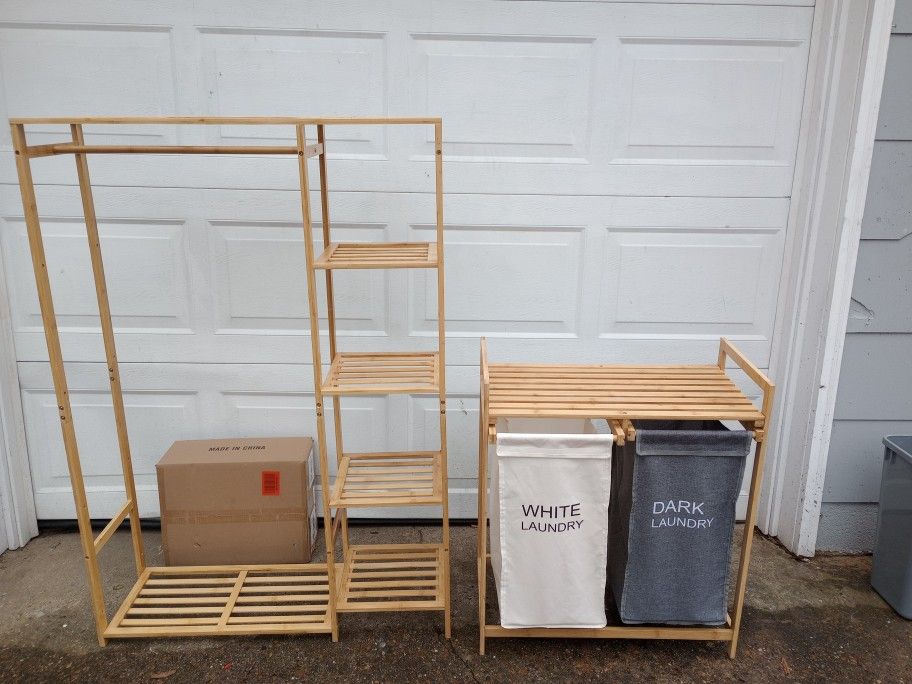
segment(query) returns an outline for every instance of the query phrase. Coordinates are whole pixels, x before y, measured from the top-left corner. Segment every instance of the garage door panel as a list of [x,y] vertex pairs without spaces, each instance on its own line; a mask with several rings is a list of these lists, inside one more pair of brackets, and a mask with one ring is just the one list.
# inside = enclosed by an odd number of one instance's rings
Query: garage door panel
[[[371,116],[387,110],[386,91],[386,34],[345,31],[247,29],[204,27],[198,29],[203,62],[203,87],[207,113],[220,116],[287,115],[302,112],[303,102],[310,112]],[[385,127],[346,126],[329,128],[327,141],[335,155],[359,159],[381,159],[386,156]],[[212,126],[208,131],[210,144],[277,144],[294,138],[294,129],[288,126],[226,126]]]
[[[149,392],[126,391],[124,396],[131,441],[131,450],[137,486],[147,493],[141,500],[148,504],[154,495],[156,483],[154,465],[173,440],[195,436],[201,423],[199,393],[192,391],[160,391]],[[82,389],[78,384],[69,388],[74,423],[82,456],[81,461],[85,483],[91,494],[91,513],[95,518],[113,515],[125,499],[111,399],[108,392]],[[74,517],[73,502],[59,422],[59,412],[52,387],[49,383],[42,388],[23,388],[22,392],[27,441],[31,458],[32,478],[39,518],[49,519]],[[99,492],[108,492],[105,502],[98,501]],[[144,514],[152,514],[147,504]]]
[[806,54],[803,40],[691,39],[670,36],[666,38],[621,38],[620,105],[609,157],[613,164],[757,165],[790,169],[793,163]]
[[[473,394],[450,392],[447,397],[447,432],[461,436],[476,436],[475,440],[462,437],[450,439],[448,445],[449,477],[455,479],[469,479],[477,476],[477,434],[479,417],[478,412],[478,393],[477,388]],[[439,401],[433,397],[408,397],[409,424],[408,445],[409,450],[416,450],[436,449],[439,442]]]
[[[719,335],[728,335],[762,364],[769,357],[788,209],[786,200],[643,198],[614,198],[607,200],[498,201],[491,198],[461,197],[451,203],[447,233],[447,292],[459,291],[459,298],[447,297],[448,360],[452,363],[475,363],[478,335],[499,339],[524,358],[533,353],[550,362],[572,359],[578,362],[660,362],[663,353],[700,363],[713,354]],[[412,337],[432,335],[436,327],[434,278],[417,272],[412,277]],[[468,225],[457,222],[470,206],[475,214],[484,213],[492,219],[491,225]],[[558,224],[577,219],[583,228]],[[555,219],[550,228],[541,222],[550,215]]]
[[[101,29],[67,24],[65,33],[76,41],[52,41],[53,63],[66,63],[53,97],[23,70],[10,75],[3,102],[11,115],[59,113],[59,101],[72,102],[80,114],[163,113],[347,115],[370,114],[431,114],[444,116],[447,191],[467,193],[734,196],[785,196],[789,194],[813,8],[806,7],[743,5],[580,3],[531,2],[518,13],[511,4],[476,3],[468,13],[459,3],[398,3],[291,7],[278,14],[266,5],[244,8],[246,26],[216,21],[230,12],[177,11],[173,30],[137,24]],[[330,175],[339,190],[428,191],[433,166],[431,131],[357,127],[329,128]],[[180,159],[156,157],[92,159],[96,184],[165,187],[245,187],[293,189],[298,179],[295,160],[258,158]],[[293,126],[252,128],[221,126],[207,130],[157,131],[160,137],[215,144],[294,142]],[[109,55],[100,66],[81,58],[86,47],[121,40],[136,35],[137,55]],[[35,164],[37,182],[72,183],[71,169],[38,160]],[[8,22],[4,31],[21,37],[6,48],[28,43],[21,36],[35,30],[23,11],[21,23]],[[123,94],[111,84],[98,100],[86,101],[84,93],[97,91],[96,73],[112,84],[129,83]],[[15,182],[11,154],[6,150],[0,182]],[[133,64],[142,59],[142,67],[133,79]],[[99,126],[100,141],[111,131]]]
[[[488,195],[453,195],[447,200],[446,258],[449,364],[476,364],[478,336],[505,339],[515,355],[535,351],[544,361],[650,360],[669,352],[681,361],[705,359],[720,334],[732,336],[760,363],[768,359],[788,206],[782,199],[500,197]],[[297,193],[100,188],[96,194],[103,235],[121,235],[116,244],[102,241],[108,261],[108,288],[114,309],[119,358],[129,363],[150,360],[195,363],[308,363],[310,351],[302,238]],[[436,281],[433,270],[404,272],[348,271],[335,274],[340,346],[349,351],[428,350],[436,344]],[[334,234],[341,240],[432,240],[433,196],[419,194],[339,193],[332,198]],[[75,361],[104,361],[85,241],[76,237],[72,248],[49,252],[66,358]],[[21,217],[11,216],[0,226],[7,283],[12,294],[17,352],[21,361],[47,359]],[[75,198],[66,189],[44,188],[39,198],[47,234],[85,235],[73,215]],[[323,277],[318,278],[318,301],[323,301]]]
[[[99,112],[105,111],[122,115],[155,116],[173,113],[176,105],[171,31],[165,26],[109,26],[100,15],[98,23],[0,23],[0,73],[2,77],[3,106],[7,116],[60,116],[64,107],[66,113]],[[174,143],[170,130],[164,126],[102,127],[93,128],[87,142],[113,141],[156,144]],[[37,144],[69,139],[71,131],[65,126],[44,126],[36,128],[31,141]],[[3,130],[0,138],[5,146],[11,145],[9,131]]]
[[[413,112],[445,112],[447,155],[450,161],[528,161],[590,162],[590,135],[595,49],[595,37],[528,36],[434,33],[411,35],[410,58],[412,65],[409,82]],[[430,149],[432,138],[424,140]]]
[[675,230],[657,228],[652,230],[609,229],[603,279],[601,318],[601,335],[606,336],[616,333],[671,333],[738,334],[770,337],[778,285],[777,265],[781,254],[781,234],[776,229],[732,231],[690,228]]
[[[228,390],[218,392],[217,398],[221,409],[232,426],[226,429],[220,423],[211,427],[212,434],[228,437],[244,437],[266,435],[292,435],[299,434],[314,435],[316,431],[314,397],[312,392],[278,392],[269,388],[275,384],[271,378],[262,377],[262,390],[244,392]],[[346,399],[344,405],[343,437],[346,451],[356,452],[379,451],[388,448],[388,428],[390,420],[390,400],[386,397],[359,397]],[[328,440],[331,474],[335,476],[335,439],[333,434]],[[327,421],[333,421],[332,408],[327,410]],[[227,371],[223,382],[231,386],[231,379]],[[273,374],[267,371],[264,376]]]
[[[121,330],[132,330],[148,335],[189,331],[194,326],[189,299],[190,277],[188,231],[186,222],[180,219],[106,220],[99,224],[101,247],[106,257],[106,279],[117,285],[109,294],[114,325]],[[77,332],[98,328],[98,313],[84,219],[73,217],[50,217],[42,221],[46,259],[52,278],[52,289],[60,330]],[[2,222],[2,244],[11,296],[12,314],[15,330],[43,331],[24,219],[15,218]]]
[[[488,226],[448,224],[446,230],[447,292],[459,292],[458,297],[449,296],[446,313],[447,334],[454,335],[494,333],[527,336],[579,337],[578,324],[584,275],[581,265],[586,229],[581,226],[503,225]],[[410,335],[415,336],[437,335],[436,276],[432,271],[415,271],[410,277]],[[417,240],[433,240],[433,226],[413,226]]]
[[[310,328],[305,272],[305,254],[300,223],[210,221],[211,259],[214,270],[212,291],[218,313],[215,334],[267,334],[272,331],[291,331],[302,335]],[[341,273],[336,276],[338,294],[335,298],[337,329],[341,333],[380,336],[389,334],[387,305],[389,273],[378,270]],[[386,226],[381,224],[333,224],[333,237],[341,241],[377,242],[386,240]],[[326,327],[325,296],[320,298],[321,326]],[[315,241],[316,254],[322,251],[322,242]]]

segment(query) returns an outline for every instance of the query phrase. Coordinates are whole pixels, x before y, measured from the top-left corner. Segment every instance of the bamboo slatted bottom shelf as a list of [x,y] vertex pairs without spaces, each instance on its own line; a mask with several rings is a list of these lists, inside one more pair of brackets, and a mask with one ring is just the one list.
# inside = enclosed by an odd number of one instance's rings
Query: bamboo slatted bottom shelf
[[441,504],[442,500],[441,452],[418,452],[406,453],[390,452],[380,453],[348,454],[341,459],[330,506],[335,507],[362,507]]
[[300,565],[255,565],[188,567],[154,567],[145,569],[125,601],[104,632],[106,638],[243,635],[289,633],[332,633],[332,628],[328,614],[329,591],[326,564],[304,564]]
[[339,612],[367,612],[446,610],[444,575],[446,552],[441,544],[390,544],[386,545],[353,545],[348,548],[336,608]]

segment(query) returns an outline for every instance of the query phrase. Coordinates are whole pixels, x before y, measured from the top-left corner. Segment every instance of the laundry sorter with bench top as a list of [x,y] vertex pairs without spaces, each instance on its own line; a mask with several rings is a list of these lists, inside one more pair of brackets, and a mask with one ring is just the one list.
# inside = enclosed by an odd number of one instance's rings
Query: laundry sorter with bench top
[[[716,640],[729,642],[729,657],[735,657],[742,617],[750,555],[775,385],[729,341],[722,337],[716,364],[700,365],[585,365],[488,362],[486,341],[481,339],[477,554],[479,649],[484,654],[487,638],[540,637]],[[508,627],[488,622],[488,569],[490,562],[487,499],[489,468],[488,444],[496,439],[498,421],[517,418],[552,419],[561,418],[606,419],[618,445],[637,438],[633,421],[653,419],[687,421],[693,420],[736,421],[751,433],[756,446],[750,481],[744,531],[737,568],[733,607],[722,625],[615,624],[602,627]],[[729,360],[760,388],[762,399],[759,409],[726,373]]]

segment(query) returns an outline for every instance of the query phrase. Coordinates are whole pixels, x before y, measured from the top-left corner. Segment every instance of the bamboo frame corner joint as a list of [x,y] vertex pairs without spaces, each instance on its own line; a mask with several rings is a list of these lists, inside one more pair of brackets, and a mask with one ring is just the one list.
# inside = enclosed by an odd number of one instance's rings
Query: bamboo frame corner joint
[[[387,252],[362,255],[362,267],[398,266],[397,260],[409,260],[409,266],[437,267],[440,346],[433,375],[439,382],[441,413],[441,455],[436,465],[434,483],[441,483],[445,539],[431,560],[437,573],[435,590],[444,597],[439,608],[445,611],[447,637],[450,631],[449,556],[446,498],[446,451],[443,335],[442,184],[441,118],[435,117],[54,117],[10,119],[10,124],[25,221],[80,536],[98,641],[103,647],[110,638],[325,633],[338,641],[338,586],[334,556],[335,534],[347,525],[344,515],[332,521],[319,363],[319,331],[315,313],[315,281],[307,161],[319,158],[324,239],[329,238],[325,126],[330,125],[431,125],[435,127],[437,222],[437,240],[434,248],[417,255],[411,247],[396,244]],[[323,515],[327,562],[310,564],[177,567],[150,567],[146,564],[116,346],[87,157],[91,154],[228,154],[295,155],[299,158],[299,182],[304,225],[317,399],[316,412],[321,431],[319,441]],[[126,501],[97,536],[93,533],[37,205],[31,159],[72,153],[78,177],[114,412]],[[294,128],[296,145],[283,146],[117,145],[86,143],[83,127],[99,124],[116,125],[286,125]],[[107,619],[98,555],[124,521],[129,519],[137,580],[111,621]],[[59,123],[70,127],[70,141],[29,146],[26,126]],[[385,573],[386,565],[401,566],[400,554],[368,547],[360,561]],[[428,565],[426,549],[408,547],[404,553],[422,567]],[[306,145],[305,126],[317,127],[317,143]],[[335,322],[331,322],[331,352],[335,354]],[[331,262],[325,274],[331,296]],[[337,445],[341,451],[341,425],[337,426]],[[353,256],[344,248],[338,256]]]
[[[477,552],[479,653],[485,654],[486,638],[533,637],[716,640],[729,642],[729,658],[736,655],[741,624],[769,425],[775,390],[774,384],[729,341],[721,337],[716,365],[651,365],[489,364],[486,340],[481,338],[480,383]],[[609,625],[603,628],[535,628],[507,629],[487,622],[488,522],[487,510],[488,444],[495,440],[497,419],[511,417],[568,417],[606,419],[619,444],[637,439],[632,421],[639,418],[736,420],[750,430],[757,445],[751,475],[746,516],[737,570],[733,609],[724,626]],[[762,406],[758,409],[728,377],[726,370],[729,359],[762,390]]]

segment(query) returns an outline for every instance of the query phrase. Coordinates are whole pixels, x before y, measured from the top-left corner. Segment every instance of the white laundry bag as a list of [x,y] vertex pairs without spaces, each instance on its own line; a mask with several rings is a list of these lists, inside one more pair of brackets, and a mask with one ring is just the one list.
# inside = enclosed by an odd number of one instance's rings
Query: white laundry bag
[[498,422],[496,443],[491,461],[490,518],[492,561],[503,628],[541,627],[602,627],[606,625],[605,600],[611,450],[615,437],[598,432],[590,420],[510,419]]

